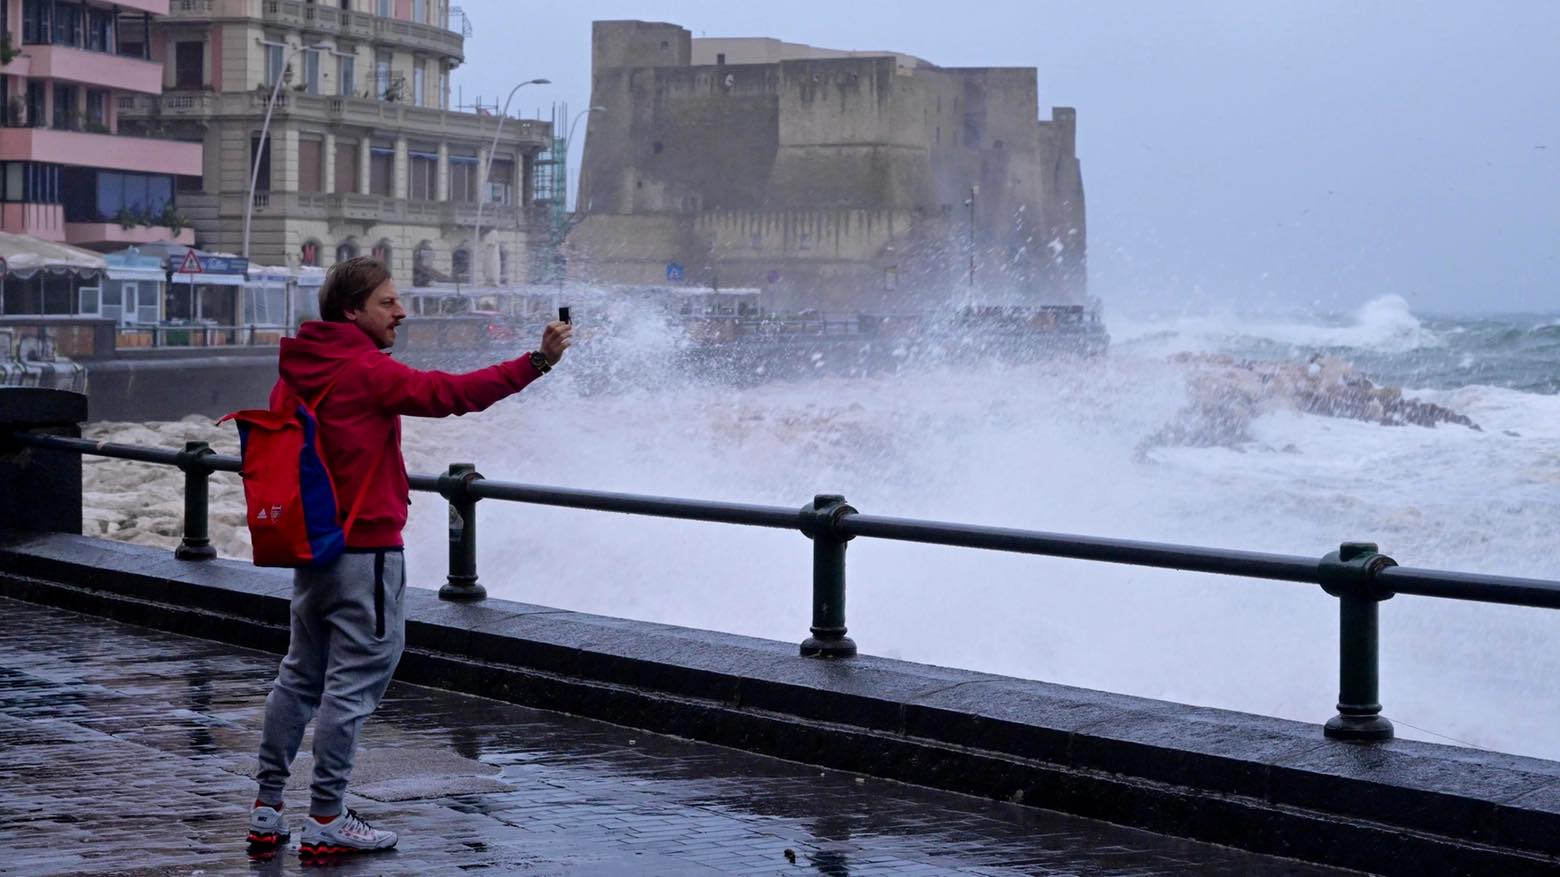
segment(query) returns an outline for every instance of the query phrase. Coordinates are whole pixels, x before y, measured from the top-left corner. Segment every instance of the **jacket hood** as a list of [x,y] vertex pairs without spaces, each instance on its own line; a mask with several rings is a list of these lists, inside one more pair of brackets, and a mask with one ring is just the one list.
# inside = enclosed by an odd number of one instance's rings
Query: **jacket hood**
[[325,389],[347,363],[369,353],[377,353],[378,349],[371,338],[351,322],[310,321],[302,324],[296,337],[282,339],[280,343],[279,375],[293,391],[304,397],[311,397]]

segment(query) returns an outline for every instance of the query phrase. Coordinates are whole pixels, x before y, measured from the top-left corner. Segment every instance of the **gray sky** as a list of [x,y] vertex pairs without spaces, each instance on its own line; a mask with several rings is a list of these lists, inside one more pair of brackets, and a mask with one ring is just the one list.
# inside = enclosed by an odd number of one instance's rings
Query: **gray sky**
[[1560,2],[1256,2],[1113,2],[806,0],[759,5],[701,0],[590,0],[544,4],[497,0],[460,0],[475,29],[453,83],[466,101],[499,99],[519,80],[546,76],[553,84],[522,88],[515,102],[529,116],[559,100],[577,112],[589,105],[591,20],[629,18],[675,22],[699,36],[766,36],[827,47],[902,50],[943,66],[1030,66],[1038,68],[1042,117],[1052,105],[1076,106],[1089,220],[1091,288],[1108,302],[1176,310],[1226,306],[1350,310],[1384,293],[1402,294],[1417,313],[1560,310]]

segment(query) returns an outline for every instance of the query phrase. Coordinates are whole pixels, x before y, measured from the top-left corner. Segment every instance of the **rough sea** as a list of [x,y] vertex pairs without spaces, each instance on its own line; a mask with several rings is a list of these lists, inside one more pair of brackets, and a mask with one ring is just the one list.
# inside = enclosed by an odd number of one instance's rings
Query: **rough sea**
[[[680,340],[631,314],[616,321],[637,330],[581,343],[555,375],[522,397],[461,421],[408,422],[410,468],[432,472],[453,461],[474,461],[488,478],[629,492],[801,506],[816,493],[842,493],[863,512],[1321,557],[1344,541],[1373,541],[1404,565],[1560,579],[1560,319],[1552,315],[1463,318],[1415,314],[1393,295],[1350,314],[1251,318],[1231,314],[1109,319],[1114,344],[1104,359],[1007,364],[966,357],[907,362],[894,374],[764,383],[745,387],[658,365]],[[867,653],[1317,722],[1332,716],[1337,693],[1337,603],[1313,586],[856,539],[848,550],[848,625]],[[808,634],[810,550],[801,534],[484,502],[478,572],[493,595],[578,610],[798,642]],[[1560,759],[1560,612],[1398,596],[1382,606],[1381,693],[1386,713],[1406,736]],[[1350,363],[1369,380],[1469,416],[1478,426],[1394,426],[1301,413],[1281,400],[1261,400],[1244,428],[1204,446],[1163,445],[1149,440],[1185,408],[1199,358],[1186,353],[1303,364],[1316,353]],[[446,564],[445,507],[437,497],[418,494],[408,535],[413,582],[436,586]],[[592,358],[614,360],[621,380],[616,392],[579,393],[568,377]]]

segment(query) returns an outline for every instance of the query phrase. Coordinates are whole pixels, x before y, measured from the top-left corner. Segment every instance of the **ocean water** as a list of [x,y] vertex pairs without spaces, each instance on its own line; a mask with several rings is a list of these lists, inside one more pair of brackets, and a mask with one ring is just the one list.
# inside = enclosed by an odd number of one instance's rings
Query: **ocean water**
[[[1405,565],[1560,579],[1560,320],[1553,315],[1465,319],[1414,314],[1403,300],[1389,295],[1348,314],[1110,316],[1112,351],[1093,361],[989,362],[978,357],[914,355],[895,373],[744,385],[665,365],[683,340],[640,311],[616,311],[613,332],[586,339],[547,381],[479,416],[407,423],[407,459],[415,472],[471,460],[490,479],[801,507],[816,493],[842,493],[862,512],[1319,556],[1345,541],[1372,540]],[[848,550],[848,624],[866,653],[1317,722],[1332,716],[1337,692],[1337,603],[1313,586],[857,539]],[[480,504],[479,574],[493,595],[577,610],[800,642],[808,634],[810,550],[801,534],[488,502]],[[1560,759],[1560,613],[1399,596],[1382,605],[1381,699],[1402,735]],[[1303,413],[1282,398],[1256,400],[1243,427],[1201,447],[1166,445],[1152,439],[1186,408],[1209,354],[1301,364],[1317,353],[1350,363],[1371,380],[1466,415],[1480,426],[1391,426]],[[437,586],[446,570],[445,505],[436,496],[417,494],[407,536],[414,584]],[[582,392],[575,376],[606,368],[615,375],[615,390]],[[576,308],[576,321],[587,334],[592,310]]]

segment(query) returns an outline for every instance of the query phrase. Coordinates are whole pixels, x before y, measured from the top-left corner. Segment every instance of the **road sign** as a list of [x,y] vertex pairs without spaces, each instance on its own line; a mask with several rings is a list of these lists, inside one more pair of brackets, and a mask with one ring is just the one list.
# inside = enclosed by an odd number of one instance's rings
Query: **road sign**
[[666,277],[668,281],[679,281],[683,279],[684,275],[684,268],[682,264],[676,261],[667,263],[666,270]]
[[188,274],[196,274],[204,272],[204,268],[194,249],[187,251],[179,269],[179,273]]

